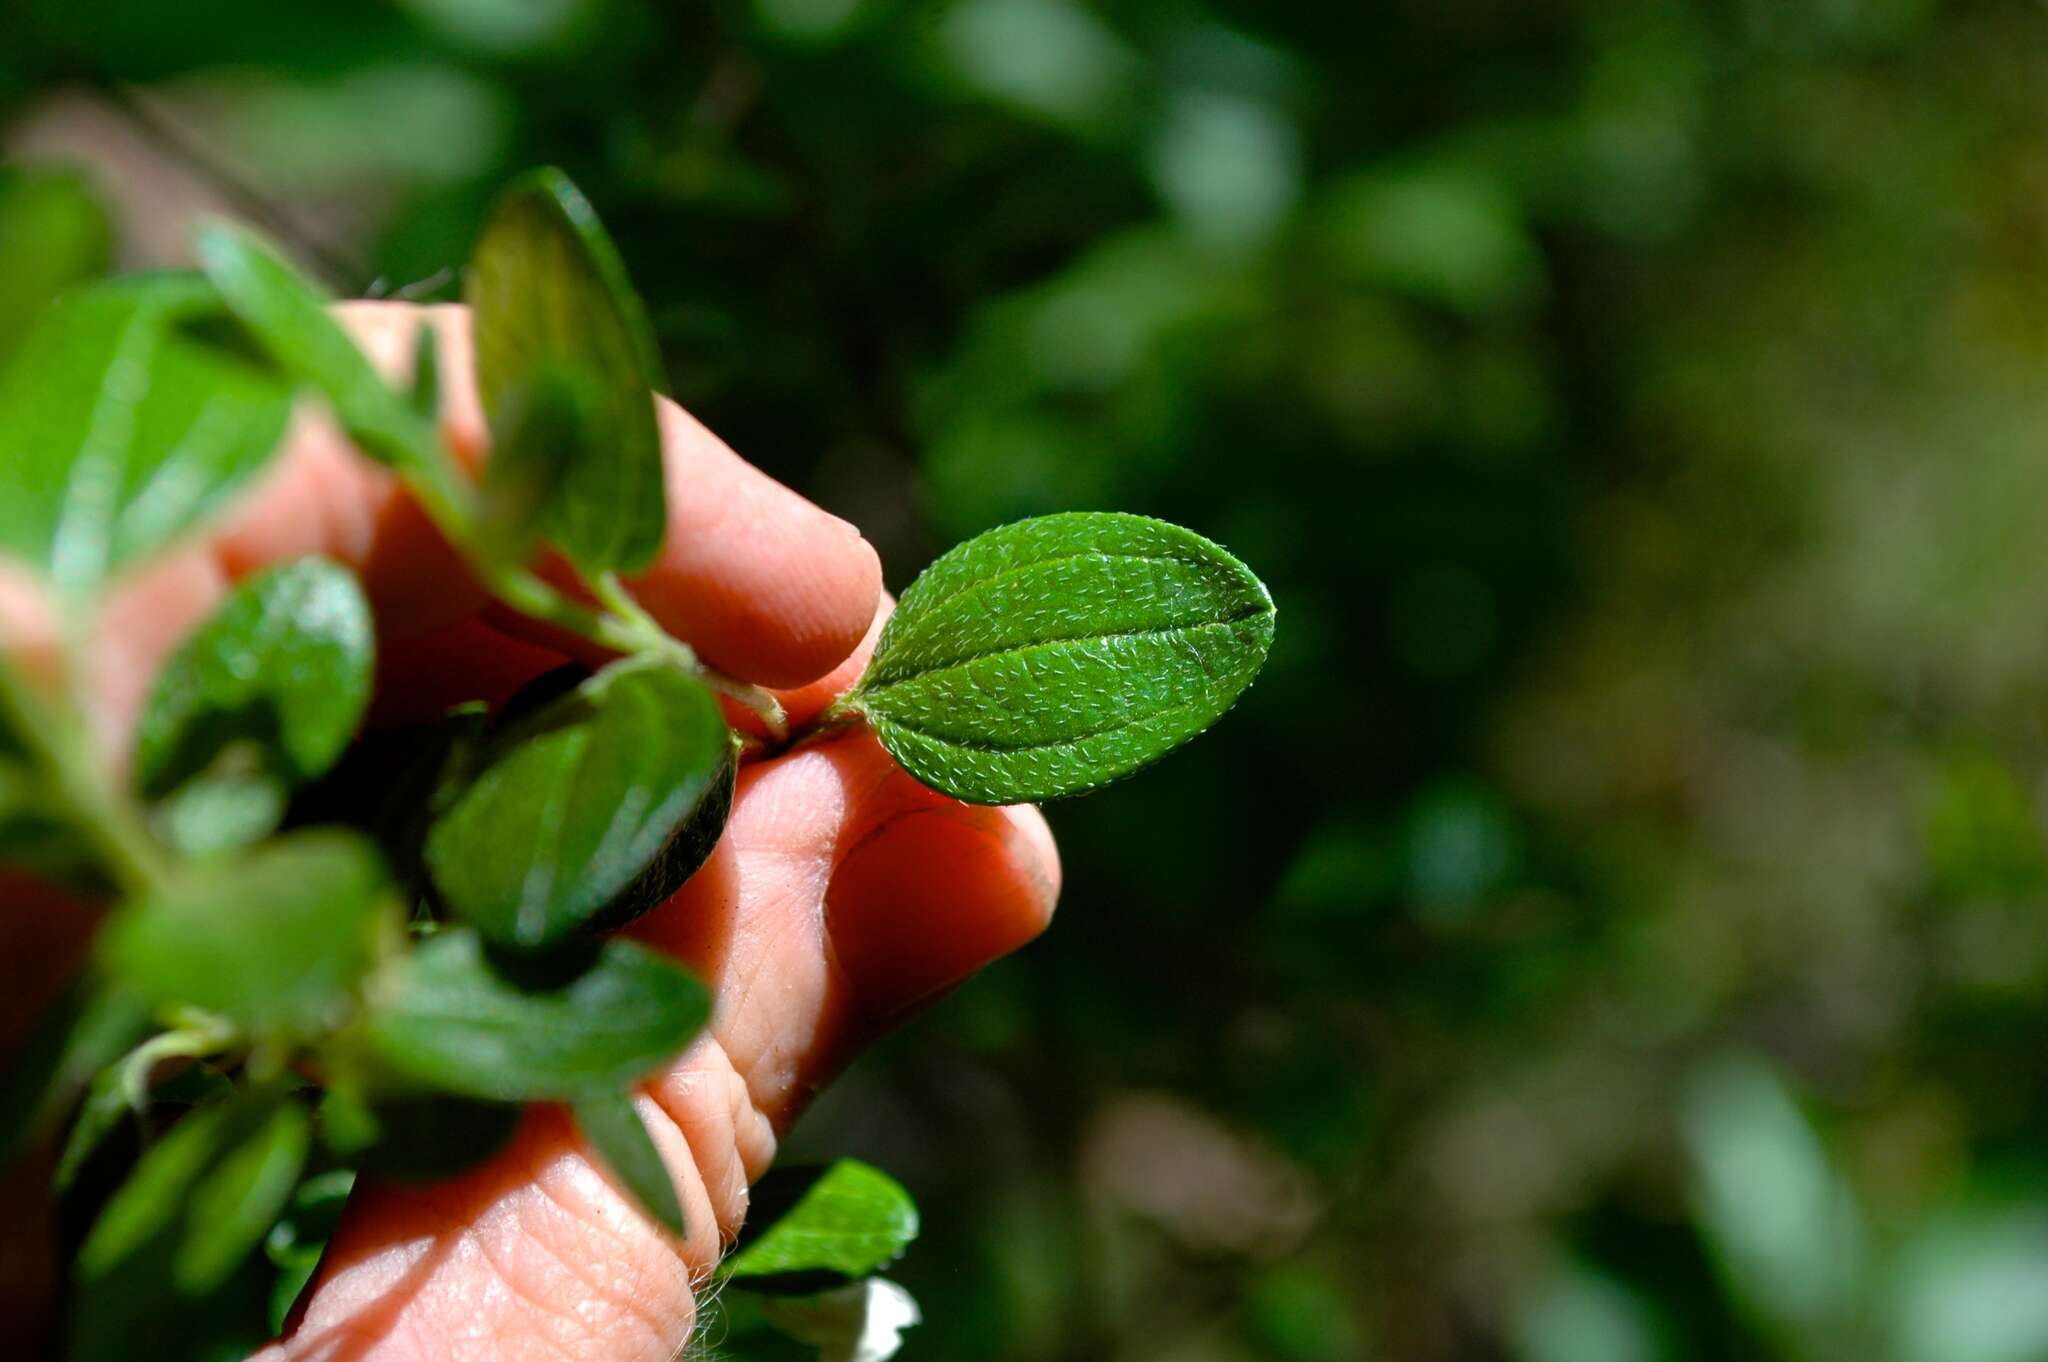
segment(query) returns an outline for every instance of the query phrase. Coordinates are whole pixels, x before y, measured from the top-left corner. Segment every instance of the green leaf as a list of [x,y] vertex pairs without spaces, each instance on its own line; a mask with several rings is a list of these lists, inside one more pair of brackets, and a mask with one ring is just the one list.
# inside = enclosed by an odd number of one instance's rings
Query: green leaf
[[617,1092],[675,1056],[709,1016],[708,991],[680,967],[645,947],[616,938],[575,954],[573,973],[559,959],[511,960],[488,956],[475,932],[455,928],[424,941],[399,967],[371,1008],[366,1034],[374,1053],[396,1074],[438,1090],[495,1101],[568,1100]]
[[653,403],[660,367],[650,328],[615,248],[588,203],[560,171],[547,168],[516,182],[496,206],[477,243],[464,291],[473,311],[478,384],[494,435],[503,441],[514,401],[544,372],[573,373],[594,397],[545,520],[545,535],[585,573],[643,568],[660,548],[666,528],[662,456]]
[[83,177],[64,170],[0,169],[0,365],[4,363],[37,314],[59,291],[103,273],[111,260],[112,231],[104,209]]
[[1227,711],[1260,670],[1273,638],[1274,606],[1262,582],[1225,550],[1190,531],[1154,519],[1115,513],[1065,513],[1020,522],[980,535],[940,557],[904,593],[850,702],[868,717],[889,753],[919,781],[962,800],[990,805],[1079,794],[1130,774],[1201,732]]
[[294,1038],[318,1037],[345,1020],[354,1006],[356,986],[372,964],[387,921],[387,874],[374,848],[360,837],[336,828],[292,833],[234,860],[193,865],[165,890],[122,908],[107,925],[101,942],[104,959],[115,974],[158,1002],[213,1011],[258,1033]]
[[293,1193],[286,1209],[264,1241],[265,1253],[277,1270],[269,1301],[269,1332],[274,1335],[282,1332],[285,1319],[317,1269],[327,1243],[336,1229],[357,1176],[353,1169],[334,1169],[307,1176]]
[[491,457],[485,465],[479,511],[479,534],[493,556],[503,561],[524,561],[565,484],[596,407],[596,398],[571,370],[543,369],[508,393],[499,407]]
[[261,572],[238,585],[219,610],[184,643],[164,667],[140,719],[135,766],[142,793],[157,800],[180,793],[166,821],[174,843],[188,850],[241,844],[274,828],[289,789],[324,772],[339,758],[367,706],[373,674],[374,630],[369,607],[353,574],[326,559],[306,558]]
[[439,462],[441,448],[433,420],[388,385],[328,311],[331,299],[290,265],[257,234],[233,223],[215,222],[200,228],[195,245],[203,270],[237,318],[256,336],[277,365],[295,380],[323,394],[352,440],[373,457],[403,468]]
[[843,1158],[824,1168],[776,1168],[760,1181],[750,1197],[750,1232],[720,1272],[754,1289],[812,1291],[836,1281],[866,1277],[897,1259],[919,1232],[919,1216],[912,1198],[900,1184],[869,1164]]
[[300,1103],[288,1100],[277,1105],[260,1127],[218,1163],[208,1176],[192,1190],[189,1219],[172,1265],[174,1282],[188,1294],[204,1293],[223,1282],[264,1238],[293,1191],[310,1145],[310,1116]]
[[704,685],[661,660],[628,660],[603,671],[507,733],[499,755],[432,826],[424,853],[433,882],[448,904],[497,944],[526,949],[544,948],[593,923],[613,925],[657,905],[697,868],[714,842],[730,800],[735,750],[716,699]]
[[63,593],[91,592],[114,570],[161,548],[216,510],[276,448],[290,413],[290,391],[277,375],[216,339],[204,325],[221,317],[219,299],[199,278],[172,275],[130,279],[89,286],[52,304],[0,378],[0,486],[0,550],[42,570]]
[[671,1177],[629,1093],[618,1093],[584,1098],[575,1104],[576,1122],[596,1153],[653,1220],[678,1237],[686,1233],[684,1215]]
[[106,1275],[152,1242],[167,1240],[175,1245],[171,1271],[180,1288],[196,1295],[220,1283],[261,1240],[292,1190],[306,1151],[309,1127],[303,1106],[274,1094],[246,1093],[232,1100],[197,1109],[147,1151],[101,1213],[78,1253],[79,1272],[88,1280]]

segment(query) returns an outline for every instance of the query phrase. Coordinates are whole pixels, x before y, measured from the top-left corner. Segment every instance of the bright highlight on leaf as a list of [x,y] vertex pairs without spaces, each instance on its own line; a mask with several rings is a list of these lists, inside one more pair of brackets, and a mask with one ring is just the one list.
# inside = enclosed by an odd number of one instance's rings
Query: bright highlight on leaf
[[852,698],[890,753],[919,781],[976,804],[1040,800],[1085,792],[1136,771],[1204,730],[1229,709],[1262,667],[1274,634],[1274,606],[1263,584],[1227,551],[1190,531],[1155,519],[1117,513],[1069,513],[1028,520],[987,532],[940,557],[905,591]]
[[290,391],[276,375],[208,334],[206,327],[228,324],[218,298],[202,279],[164,274],[90,286],[52,304],[0,377],[0,552],[42,570],[63,594],[92,592],[115,570],[162,548],[211,514],[272,454],[290,415]]
[[476,245],[464,291],[472,310],[478,384],[495,439],[504,439],[513,414],[544,375],[567,376],[590,396],[557,493],[542,518],[546,537],[586,574],[644,567],[661,547],[666,527],[662,456],[651,394],[659,387],[660,366],[650,327],[614,246],[581,193],[558,170],[542,169],[517,182],[499,202]]

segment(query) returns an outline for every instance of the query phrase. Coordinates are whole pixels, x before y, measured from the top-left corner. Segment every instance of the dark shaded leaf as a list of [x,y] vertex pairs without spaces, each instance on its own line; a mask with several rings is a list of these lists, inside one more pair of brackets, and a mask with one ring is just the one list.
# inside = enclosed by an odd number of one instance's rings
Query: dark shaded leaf
[[650,328],[615,248],[586,200],[559,171],[545,168],[520,180],[499,200],[476,245],[464,292],[473,310],[478,384],[495,438],[504,440],[516,402],[530,400],[532,386],[543,373],[569,374],[592,395],[560,486],[544,518],[545,535],[584,572],[643,568],[660,548],[666,528],[662,457],[652,398],[661,371]]
[[686,1233],[684,1216],[670,1175],[630,1095],[621,1093],[580,1099],[574,1109],[578,1126],[601,1159],[652,1219],[676,1236]]
[[353,1169],[332,1169],[305,1177],[294,1191],[283,1215],[272,1228],[264,1243],[265,1253],[278,1272],[271,1291],[268,1323],[271,1334],[279,1334],[292,1307],[310,1281],[342,1214],[357,1177]]
[[198,1295],[220,1285],[264,1239],[298,1181],[310,1143],[310,1116],[299,1102],[286,1100],[273,1107],[264,1123],[228,1153],[192,1191],[188,1221],[173,1264],[174,1282],[184,1291]]
[[445,930],[419,945],[394,973],[370,1012],[365,1033],[377,1058],[399,1075],[439,1090],[493,1101],[566,1100],[615,1092],[643,1077],[678,1053],[708,1017],[709,993],[680,967],[645,947],[620,939],[568,953],[571,959],[511,960],[489,957],[473,930]]
[[1227,711],[1260,670],[1273,638],[1274,606],[1262,583],[1222,548],[1181,527],[1143,517],[1110,513],[1067,513],[1024,521],[983,534],[940,557],[904,593],[852,698],[897,762],[927,785],[970,803],[1008,803],[1079,794],[1136,771],[1199,733]]
[[364,1168],[401,1181],[431,1181],[459,1173],[494,1155],[512,1138],[521,1120],[520,1106],[437,1095],[424,1095],[378,1102],[371,1111],[378,1129],[376,1140],[360,1155]]
[[657,905],[701,864],[729,806],[735,751],[720,708],[707,687],[662,661],[628,661],[606,669],[506,734],[497,757],[434,824],[425,843],[426,864],[443,899],[495,943],[526,949],[544,948],[595,922],[610,926]]

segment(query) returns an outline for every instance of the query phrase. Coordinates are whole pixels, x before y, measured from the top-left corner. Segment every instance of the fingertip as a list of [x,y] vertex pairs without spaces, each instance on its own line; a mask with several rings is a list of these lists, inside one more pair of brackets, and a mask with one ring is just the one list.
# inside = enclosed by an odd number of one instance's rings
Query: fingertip
[[857,529],[751,467],[673,402],[661,398],[658,409],[667,466],[668,534],[658,559],[629,583],[637,598],[670,630],[689,641],[710,664],[749,681],[779,687],[802,686],[830,672],[857,648],[874,618],[882,581],[880,558]]
[[872,794],[833,873],[825,900],[831,944],[865,1013],[883,1021],[913,1009],[1040,935],[1050,923],[1060,891],[1061,868],[1049,827],[1034,808],[970,806],[933,793],[892,767]]

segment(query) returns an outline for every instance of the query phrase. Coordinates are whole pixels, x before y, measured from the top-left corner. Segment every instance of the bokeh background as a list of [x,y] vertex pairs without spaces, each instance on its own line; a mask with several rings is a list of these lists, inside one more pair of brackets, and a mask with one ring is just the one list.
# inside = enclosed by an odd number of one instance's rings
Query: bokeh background
[[[1099,1362],[1665,1362],[1717,1358],[2023,1362],[2048,1353],[2048,8],[2032,0],[422,0],[4,0],[0,36],[0,349],[50,287],[93,270],[177,262],[195,212],[250,216],[345,292],[444,297],[494,186],[530,163],[561,163],[599,205],[653,309],[676,394],[749,457],[868,530],[900,588],[935,551],[996,522],[1066,507],[1117,507],[1175,518],[1231,545],[1273,584],[1282,623],[1268,673],[1215,734],[1141,778],[1051,814],[1067,853],[1067,899],[1049,937],[938,1007],[853,1072],[797,1131],[792,1154],[868,1156],[912,1186],[929,1228],[898,1274],[925,1306],[907,1359]],[[784,1356],[736,1310],[700,1346],[743,1358]]]

